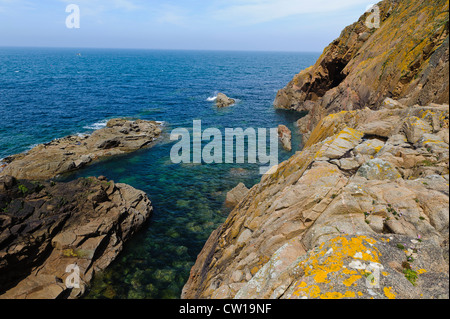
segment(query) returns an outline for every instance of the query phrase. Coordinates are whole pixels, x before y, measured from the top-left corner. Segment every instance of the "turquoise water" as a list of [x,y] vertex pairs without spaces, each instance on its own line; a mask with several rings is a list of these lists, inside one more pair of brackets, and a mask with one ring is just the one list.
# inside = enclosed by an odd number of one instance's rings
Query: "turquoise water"
[[[168,136],[173,128],[192,128],[193,119],[201,119],[203,128],[271,128],[283,123],[295,131],[293,124],[302,114],[275,110],[272,105],[278,89],[282,88],[299,71],[313,64],[320,54],[309,53],[218,52],[69,49],[34,49],[0,48],[0,158],[27,150],[33,145],[71,134],[88,133],[104,126],[108,119],[119,117],[138,118],[165,122],[163,135],[157,145],[152,148],[100,162],[62,179],[69,180],[83,176],[105,176],[115,181],[129,184],[146,192],[156,208],[153,217],[145,226],[126,246],[124,251],[106,271],[96,276],[87,298],[178,298],[195,260],[211,232],[225,220],[229,211],[222,206],[227,192],[241,182],[250,187],[260,181],[259,164],[173,164],[170,159],[170,150],[173,145]],[[211,100],[219,91],[237,100],[237,105],[224,109],[217,109]],[[300,136],[293,134],[294,150],[290,154],[279,148],[279,160],[285,160],[300,148]]]

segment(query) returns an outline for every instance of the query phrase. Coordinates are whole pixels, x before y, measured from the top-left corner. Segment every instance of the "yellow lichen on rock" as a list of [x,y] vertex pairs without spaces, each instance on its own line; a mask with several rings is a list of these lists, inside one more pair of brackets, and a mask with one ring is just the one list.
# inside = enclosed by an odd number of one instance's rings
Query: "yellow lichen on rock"
[[343,294],[339,292],[329,292],[325,293],[320,296],[320,299],[336,299],[351,298],[355,298],[356,296],[356,294],[355,293],[351,291],[348,291],[344,294]]
[[396,299],[396,294],[392,292],[393,287],[392,289],[392,287],[387,288],[389,287],[384,287],[383,291],[384,291],[385,296],[389,299]]
[[[328,276],[331,274],[336,274],[342,277],[346,277],[341,283],[348,287],[354,286],[362,277],[356,270],[348,269],[344,262],[350,258],[375,263],[379,263],[379,254],[378,249],[373,245],[377,242],[372,238],[364,236],[359,236],[348,239],[345,237],[337,237],[331,240],[327,247],[332,247],[327,250],[324,249],[325,243],[320,246],[317,252],[312,252],[308,258],[299,264],[305,275],[305,278],[312,277],[315,284],[308,286],[306,282],[302,280],[297,286],[292,296],[308,298],[319,298],[318,293],[320,290],[316,284],[325,284],[330,282]],[[356,298],[355,292],[349,291],[344,293],[328,291],[323,294],[319,294],[321,299],[329,299]]]
[[354,275],[349,278],[343,281],[343,284],[349,287],[353,285],[357,281],[363,277],[359,275]]

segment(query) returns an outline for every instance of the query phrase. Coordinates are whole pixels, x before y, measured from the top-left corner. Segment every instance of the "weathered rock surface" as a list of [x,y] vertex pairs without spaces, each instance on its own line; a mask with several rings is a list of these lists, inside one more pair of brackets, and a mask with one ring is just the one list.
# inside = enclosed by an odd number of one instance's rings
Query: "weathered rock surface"
[[241,200],[246,196],[249,191],[249,190],[243,183],[239,183],[237,186],[227,193],[226,199],[225,202],[225,206],[230,207],[228,208],[233,208],[237,205],[238,205]]
[[[449,105],[435,105],[408,107],[394,101],[397,106],[374,110],[367,109],[341,112],[324,117],[312,132],[305,148],[280,165],[274,174],[264,176],[231,213],[225,223],[211,235],[198,257],[182,295],[183,298],[448,298],[449,280],[448,259],[449,213]],[[377,285],[367,284],[366,278]]]
[[236,103],[237,102],[233,99],[228,97],[224,94],[222,93],[218,93],[216,101],[216,106],[220,108],[227,107],[232,105]]
[[355,23],[344,29],[340,36],[327,47],[315,65],[302,71],[283,89],[279,91],[274,103],[275,107],[309,112],[307,116],[297,122],[306,143],[310,133],[322,118],[330,114],[342,111],[349,111],[365,108],[380,109],[386,97],[401,101],[405,106],[449,103],[449,39],[448,35],[449,5],[448,0],[431,1],[395,0],[383,0],[378,5],[380,12],[380,29],[369,29],[365,23],[371,13],[366,13]]
[[292,149],[292,141],[291,143],[292,138],[292,134],[288,127],[287,127],[284,125],[279,125],[278,128],[278,135],[283,147],[285,150],[290,152]]
[[12,156],[4,159],[7,164],[0,173],[0,176],[12,176],[18,179],[39,180],[46,180],[54,177],[83,167],[97,160],[107,157],[126,153],[138,150],[149,145],[161,134],[161,130],[157,122],[139,120],[133,121],[122,119],[114,119],[107,122],[107,127],[94,132],[89,136],[70,136],[55,140],[49,143],[39,145],[25,153]]
[[[103,178],[83,178],[67,183],[44,182],[40,183],[18,180],[9,176],[1,176],[0,181],[0,299],[38,299],[75,298],[81,296],[95,273],[105,269],[121,251],[125,242],[133,235],[150,216],[153,209],[149,200],[145,193],[124,184],[116,184]],[[67,288],[76,283],[74,265],[78,266],[80,278],[79,288]]]

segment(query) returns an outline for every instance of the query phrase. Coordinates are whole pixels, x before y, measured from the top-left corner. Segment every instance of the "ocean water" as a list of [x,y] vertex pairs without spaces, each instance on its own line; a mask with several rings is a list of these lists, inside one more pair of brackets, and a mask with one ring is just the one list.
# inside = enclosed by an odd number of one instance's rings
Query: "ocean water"
[[[293,130],[293,151],[289,153],[279,148],[279,161],[285,160],[301,148],[300,139],[293,124],[302,114],[274,109],[272,104],[278,90],[287,84],[297,72],[315,63],[319,53],[238,52],[65,49],[0,48],[0,158],[28,150],[34,145],[68,135],[89,133],[105,126],[108,119],[119,117],[137,118],[164,122],[164,132],[158,143],[152,148],[103,161],[60,179],[69,180],[84,176],[104,176],[115,181],[129,184],[146,192],[152,201],[155,209],[153,217],[135,237],[127,243],[124,250],[107,270],[95,277],[90,291],[85,298],[178,298],[199,252],[213,230],[223,223],[229,212],[223,205],[227,192],[242,181],[249,188],[260,181],[259,164],[173,164],[170,159],[171,142],[168,135],[175,128],[192,128],[193,120],[202,120],[202,128],[219,128],[222,132],[226,128],[271,128],[284,124]],[[223,109],[214,107],[214,98],[219,91],[237,100],[236,105]]]

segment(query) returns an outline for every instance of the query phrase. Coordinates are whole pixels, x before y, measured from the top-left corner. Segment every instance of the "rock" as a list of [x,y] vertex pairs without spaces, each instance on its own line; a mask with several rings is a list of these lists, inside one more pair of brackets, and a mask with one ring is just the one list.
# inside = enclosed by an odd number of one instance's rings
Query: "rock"
[[402,109],[406,108],[406,106],[397,101],[394,100],[390,98],[387,98],[383,101],[382,105],[384,108],[389,109]]
[[394,166],[388,162],[378,158],[371,160],[366,163],[358,169],[357,175],[367,178],[369,180],[386,180],[384,179],[394,180],[402,177]]
[[[110,265],[122,250],[124,244],[142,225],[150,216],[153,210],[150,200],[144,193],[124,184],[115,184],[114,190],[110,191],[113,182],[94,178],[81,178],[70,183],[51,182],[31,183],[20,179],[11,187],[0,190],[0,199],[5,208],[0,213],[0,299],[37,299],[76,298],[82,295],[95,274]],[[79,287],[72,289],[67,284],[70,277],[75,275],[74,268],[79,275]],[[7,176],[2,176],[1,180],[12,180]],[[27,185],[28,192],[23,192],[23,185]]]
[[432,126],[417,117],[409,117],[405,122],[402,129],[406,136],[408,141],[409,142],[413,144],[417,143],[424,134],[428,133],[432,133]]
[[364,142],[358,145],[354,150],[355,154],[374,156],[375,155],[383,148],[385,144],[384,142],[380,140],[375,138],[376,139],[371,139]]
[[289,152],[292,151],[292,143],[291,145],[292,134],[290,130],[284,125],[279,125],[278,128],[278,135],[284,149]]
[[363,41],[364,42],[368,40],[371,34],[368,32],[364,32],[358,35],[358,39],[359,41]]
[[11,176],[1,176],[0,179],[0,191],[5,191],[12,188],[17,182],[15,178]]
[[228,208],[233,208],[248,194],[249,190],[243,183],[239,183],[237,186],[227,193],[225,204]]
[[[403,129],[405,123],[412,123],[418,118],[432,128],[433,116],[427,116],[430,112],[438,114],[438,127],[444,131],[448,125],[449,105],[431,105],[374,110],[368,109],[332,114],[322,119],[312,132],[305,148],[280,165],[274,174],[263,176],[260,183],[254,186],[229,215],[225,223],[212,233],[198,257],[182,293],[182,298],[324,298],[362,298],[366,299],[411,298],[448,298],[449,281],[448,258],[449,210],[448,173],[448,143],[439,138],[439,148],[425,147],[425,142],[420,140],[413,146],[408,140]],[[375,133],[379,124],[384,136],[365,134],[364,129],[368,123],[374,123],[372,127]],[[375,273],[379,275],[376,288],[366,279]],[[436,139],[437,133],[423,137]],[[411,271],[406,274],[405,266],[411,267]]]
[[354,170],[359,168],[360,166],[359,162],[356,159],[352,158],[343,158],[339,160],[333,160],[330,162],[336,161],[336,165],[338,165],[339,166],[341,170],[349,171]]
[[[142,121],[140,120],[132,121],[124,119],[113,119],[108,122],[106,128],[101,129],[96,131],[87,137],[71,136],[55,140],[49,143],[38,145],[26,153],[9,157],[7,164],[0,173],[0,176],[13,176],[18,179],[37,180],[46,180],[54,177],[83,167],[93,162],[106,157],[122,154],[138,150],[148,145],[156,139],[161,133],[161,129],[157,123],[152,121]],[[126,127],[128,134],[124,135],[121,131]]]
[[354,148],[359,144],[364,134],[356,130],[350,128],[346,128],[337,135],[323,146],[318,155],[320,157],[330,159],[334,159],[343,157],[346,153]]
[[236,101],[235,100],[228,97],[224,94],[222,93],[218,93],[216,101],[216,106],[220,108],[227,107],[232,105],[235,104]]

